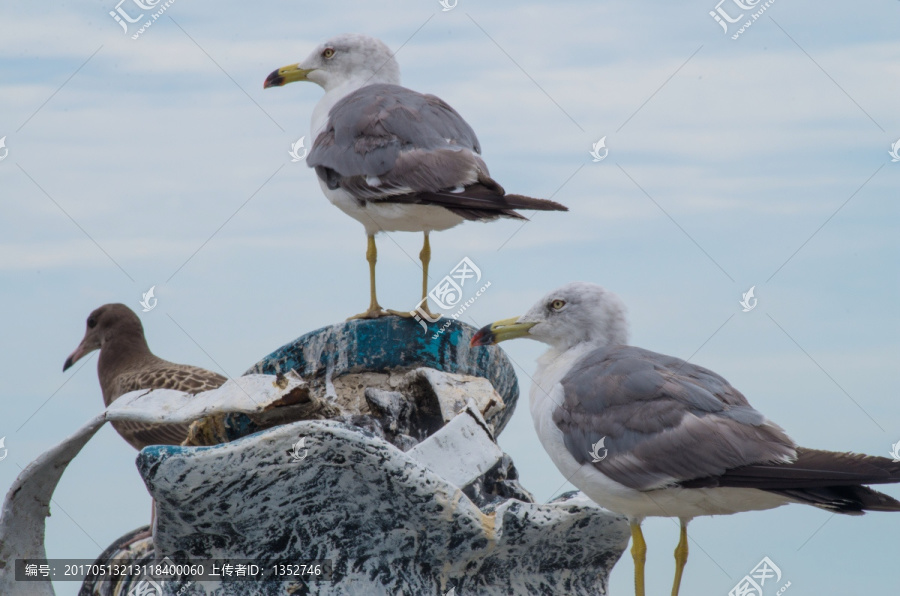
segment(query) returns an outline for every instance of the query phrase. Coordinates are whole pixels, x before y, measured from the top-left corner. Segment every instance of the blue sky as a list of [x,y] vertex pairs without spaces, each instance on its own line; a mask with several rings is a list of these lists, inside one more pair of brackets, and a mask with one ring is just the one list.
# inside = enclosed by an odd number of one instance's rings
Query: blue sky
[[[138,310],[141,294],[155,284],[159,307],[141,315],[152,350],[162,357],[239,375],[268,353],[307,331],[345,319],[368,303],[363,228],[324,200],[313,172],[287,155],[292,143],[308,133],[309,115],[323,92],[312,84],[262,90],[262,81],[273,69],[302,59],[318,42],[347,30],[375,35],[397,51],[405,86],[441,96],[477,130],[491,173],[508,191],[564,202],[570,213],[538,213],[531,222],[470,223],[432,236],[434,281],[468,255],[492,286],[466,313],[475,326],[523,312],[545,292],[571,280],[595,281],[620,294],[630,309],[632,343],[712,367],[804,446],[886,455],[900,437],[900,403],[890,382],[898,360],[897,192],[900,168],[887,153],[900,134],[896,104],[900,67],[900,4],[883,0],[865,6],[776,1],[736,40],[709,16],[717,3],[460,2],[446,13],[437,1],[347,3],[177,1],[135,41],[109,15],[115,1],[34,3],[7,0],[0,10],[0,131],[9,153],[0,163],[0,395],[8,456],[0,465],[0,488],[4,493],[23,466],[99,412],[102,403],[93,360],[62,374],[62,363],[81,338],[86,314],[102,303],[121,301]],[[797,593],[882,593],[895,584],[900,513],[846,517],[792,505],[777,510],[693,521],[685,593],[725,594],[765,555],[777,563]],[[48,556],[92,558],[114,539],[149,520],[150,501],[134,466],[135,452],[106,427],[71,465],[55,495],[47,530]],[[538,444],[527,408],[528,377],[543,346],[523,341],[503,345],[520,370],[523,399],[500,441],[521,472],[524,483],[542,502],[569,488]],[[379,295],[384,306],[407,310],[417,302],[419,234],[379,236]],[[649,593],[668,591],[678,527],[667,519],[647,521]],[[627,555],[612,573],[611,594],[630,594],[632,567]],[[604,135],[610,155],[596,164],[587,152]],[[759,306],[745,314],[737,302],[754,285]],[[734,17],[742,10],[727,0],[721,8]],[[71,584],[57,586],[57,594],[75,594]]]

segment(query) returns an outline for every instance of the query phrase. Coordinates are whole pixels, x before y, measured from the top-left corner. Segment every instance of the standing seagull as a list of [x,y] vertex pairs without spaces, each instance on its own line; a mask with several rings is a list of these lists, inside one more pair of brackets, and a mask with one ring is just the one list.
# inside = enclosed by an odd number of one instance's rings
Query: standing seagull
[[383,310],[377,301],[375,281],[376,247],[374,236],[381,231],[421,231],[425,236],[420,256],[423,271],[422,290],[423,306],[426,311],[430,253],[429,232],[449,229],[466,220],[490,221],[500,217],[526,219],[513,209],[553,210],[566,211],[567,207],[552,201],[505,193],[504,189],[489,176],[488,168],[480,156],[481,148],[473,129],[453,108],[436,96],[420,93],[400,86],[399,66],[389,48],[382,41],[360,34],[342,34],[320,45],[302,62],[275,70],[265,80],[264,89],[297,81],[311,81],[321,86],[326,93],[312,111],[311,132],[315,139],[306,162],[315,169],[324,194],[337,207],[363,224],[368,240],[366,255],[370,274],[370,307],[354,318],[374,318],[391,314],[408,314]]
[[739,391],[716,373],[683,360],[627,345],[627,325],[624,306],[617,296],[594,284],[574,281],[548,294],[521,317],[498,321],[479,330],[470,342],[474,347],[525,336],[551,345],[550,350],[540,357],[530,394],[530,409],[539,440],[563,475],[599,505],[628,517],[631,526],[636,595],[644,596],[644,567],[646,548],[640,526],[647,516],[678,517],[681,522],[680,540],[675,551],[676,571],[672,594],[677,596],[688,553],[687,524],[694,517],[768,509],[791,503],[806,503],[837,513],[861,514],[865,511],[900,511],[900,502],[863,485],[900,482],[900,463],[881,457],[799,448],[782,429],[753,408]]
[[[66,360],[62,371],[68,370],[78,359],[99,348],[98,374],[104,402],[107,407],[120,396],[131,391],[146,389],[172,389],[196,394],[219,387],[227,380],[224,376],[198,367],[172,363],[157,357],[149,349],[140,320],[134,312],[123,304],[106,304],[93,311],[87,319],[85,336],[73,353]],[[114,428],[131,445],[139,450],[148,445],[158,444],[179,445],[188,437],[188,424],[151,424],[128,421],[111,421]]]

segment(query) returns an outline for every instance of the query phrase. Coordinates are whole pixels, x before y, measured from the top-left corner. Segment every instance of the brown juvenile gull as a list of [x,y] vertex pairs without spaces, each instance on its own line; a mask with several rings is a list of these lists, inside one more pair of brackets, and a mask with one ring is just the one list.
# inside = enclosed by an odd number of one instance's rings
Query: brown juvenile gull
[[539,358],[530,393],[530,409],[539,440],[563,475],[599,505],[628,517],[631,525],[636,594],[643,596],[646,546],[639,526],[647,516],[680,517],[681,527],[672,595],[677,596],[688,551],[686,524],[694,517],[768,509],[791,503],[809,504],[836,513],[856,515],[869,511],[900,511],[900,502],[864,485],[900,482],[900,463],[881,457],[801,448],[778,426],[752,407],[744,396],[717,373],[680,359],[627,345],[627,325],[624,306],[617,296],[594,284],[574,281],[546,295],[523,316],[495,322],[476,332],[471,345],[487,345],[524,336],[550,344],[550,350]]
[[527,219],[514,209],[567,211],[567,207],[552,201],[508,193],[489,175],[477,137],[468,123],[449,105],[437,97],[400,86],[399,66],[389,48],[380,40],[360,34],[342,34],[319,45],[304,61],[274,71],[264,81],[264,89],[297,81],[312,81],[326,91],[312,112],[310,135],[315,139],[306,161],[315,170],[324,194],[334,205],[363,224],[367,237],[367,258],[370,276],[370,304],[368,310],[353,318],[372,318],[404,312],[384,311],[377,301],[375,279],[377,252],[374,236],[379,232],[403,231],[424,232],[424,241],[420,256],[422,267],[422,308],[428,313],[427,299],[430,252],[429,232],[446,230],[467,220],[490,221],[501,217]]
[[[131,391],[157,389],[171,389],[195,394],[217,388],[228,380],[224,376],[198,367],[169,362],[154,355],[148,348],[140,318],[124,304],[106,304],[93,311],[87,319],[84,339],[66,360],[62,371],[68,370],[77,360],[94,350],[100,349],[97,369],[104,402],[107,407],[119,397]],[[114,428],[131,445],[139,450],[148,445],[179,445],[188,437],[188,424],[152,424],[129,421],[111,421]]]

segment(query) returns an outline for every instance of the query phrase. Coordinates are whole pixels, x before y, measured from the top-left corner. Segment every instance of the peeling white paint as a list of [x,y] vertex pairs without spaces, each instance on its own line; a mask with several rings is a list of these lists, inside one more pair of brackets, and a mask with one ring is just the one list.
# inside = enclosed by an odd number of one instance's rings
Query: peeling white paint
[[262,411],[289,393],[305,385],[304,380],[291,371],[284,378],[287,384],[282,387],[277,386],[274,375],[249,375],[228,381],[219,388],[193,395],[185,392],[165,389],[134,391],[121,396],[107,408],[108,420],[127,420],[158,423],[188,423],[207,416],[232,412],[252,413]]
[[452,484],[460,488],[464,487],[486,472],[502,458],[503,453],[494,441],[474,401],[470,401],[466,408],[435,433],[408,451],[407,455],[415,459]]

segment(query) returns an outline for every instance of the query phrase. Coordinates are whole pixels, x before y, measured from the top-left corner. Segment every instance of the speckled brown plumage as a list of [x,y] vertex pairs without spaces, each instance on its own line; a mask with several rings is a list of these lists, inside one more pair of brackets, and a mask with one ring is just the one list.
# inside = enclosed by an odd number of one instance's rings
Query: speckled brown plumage
[[[154,355],[148,347],[140,320],[134,312],[123,304],[106,304],[93,311],[88,318],[85,336],[81,343],[66,361],[63,371],[68,369],[79,359],[91,351],[99,349],[98,374],[104,402],[107,406],[125,393],[143,389],[172,389],[195,394],[219,387],[227,380],[224,376],[198,367],[169,362]],[[126,441],[137,449],[154,444],[180,444],[188,435],[188,424],[152,424],[124,421],[114,421],[113,426]]]

